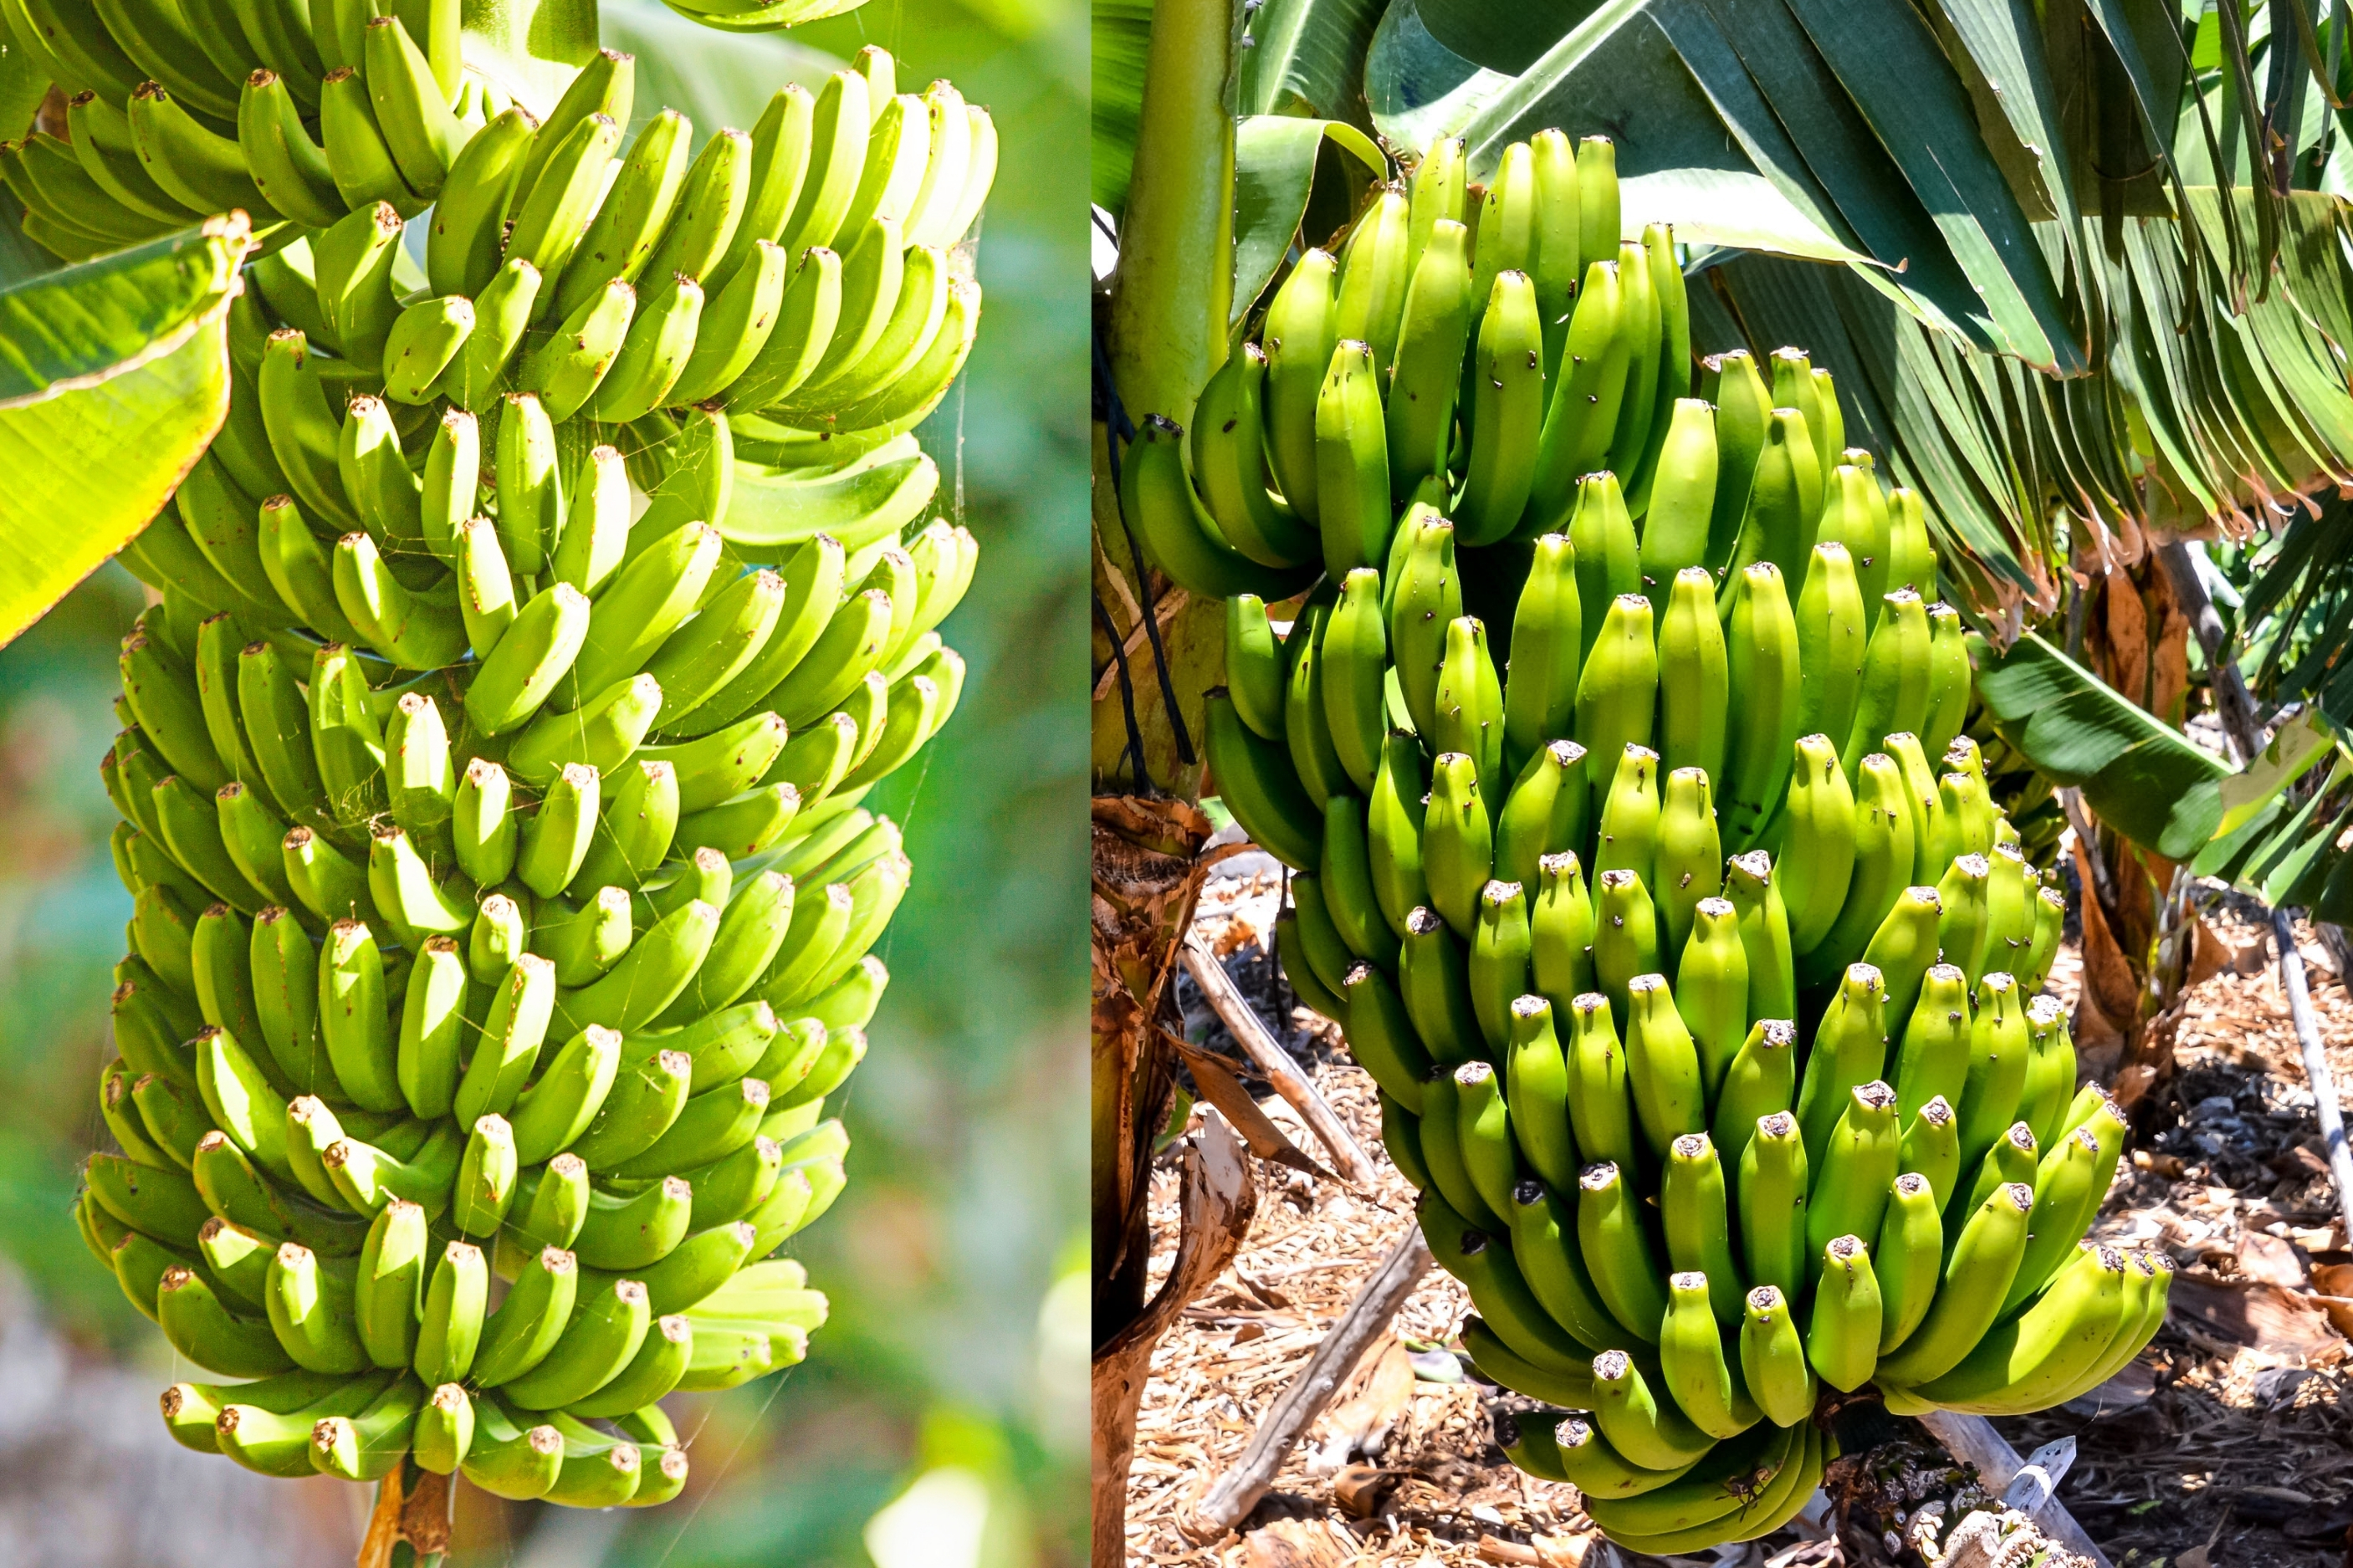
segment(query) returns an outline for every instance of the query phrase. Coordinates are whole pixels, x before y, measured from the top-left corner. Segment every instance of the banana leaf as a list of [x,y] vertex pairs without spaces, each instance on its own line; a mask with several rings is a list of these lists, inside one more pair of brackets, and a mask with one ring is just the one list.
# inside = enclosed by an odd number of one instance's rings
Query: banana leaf
[[1090,192],[1092,201],[1116,217],[1123,212],[1139,127],[1152,15],[1152,0],[1092,0]]
[[1971,638],[1978,694],[2005,742],[2058,784],[2076,786],[2099,818],[2126,837],[2171,859],[2189,859],[2211,839],[2223,814],[2221,785],[2234,770],[2113,689],[2038,634],[2028,631],[2003,653],[1978,638]]
[[198,227],[97,260],[53,270],[0,289],[0,465],[12,478],[0,491],[0,644],[10,640],[153,520],[219,428],[227,409],[227,313],[249,233],[241,218],[216,218]]
[[595,56],[600,45],[597,0],[463,0],[464,55],[468,68],[492,81],[540,117],[552,109],[580,68]]
[[639,125],[665,109],[678,109],[692,121],[698,145],[719,129],[731,126],[749,131],[765,110],[771,96],[786,83],[796,83],[814,92],[842,62],[834,56],[776,34],[740,35],[713,32],[651,0],[603,0],[602,32],[606,45],[636,56],[632,120]]
[[1321,153],[1327,143],[1354,159],[1375,180],[1387,176],[1389,163],[1369,137],[1345,121],[1261,114],[1244,117],[1236,127],[1234,188],[1234,280],[1229,326],[1243,321],[1281,266],[1307,212]]
[[1383,0],[1268,0],[1248,15],[1239,70],[1239,105],[1241,115],[1282,115],[1345,121],[1369,132],[1371,125],[1364,97],[1362,61],[1384,10]]

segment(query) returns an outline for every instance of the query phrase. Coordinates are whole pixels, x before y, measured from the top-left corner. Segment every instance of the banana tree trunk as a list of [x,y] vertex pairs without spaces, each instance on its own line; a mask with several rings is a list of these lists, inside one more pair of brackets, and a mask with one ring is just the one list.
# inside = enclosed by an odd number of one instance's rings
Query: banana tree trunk
[[1155,1139],[1168,1121],[1176,1065],[1165,1037],[1181,1026],[1173,994],[1180,946],[1212,857],[1203,854],[1212,826],[1199,807],[1166,797],[1106,796],[1093,802],[1092,956],[1092,1505],[1094,1568],[1120,1568],[1124,1562],[1124,1495],[1137,1411],[1154,1348],[1170,1322],[1226,1267],[1247,1228],[1255,1198],[1244,1148],[1217,1118],[1185,1152],[1183,1226],[1176,1259],[1160,1290],[1146,1301],[1149,1175]]
[[1205,871],[1211,822],[1188,798],[1200,789],[1201,693],[1222,678],[1221,607],[1157,580],[1120,517],[1116,485],[1121,443],[1146,416],[1188,421],[1198,392],[1224,354],[1230,299],[1234,125],[1226,100],[1233,18],[1226,0],[1158,0],[1154,9],[1133,174],[1118,227],[1119,260],[1099,312],[1093,471],[1093,773],[1105,794],[1094,800],[1092,1047],[1093,1363],[1092,1563],[1099,1568],[1124,1563],[1124,1495],[1136,1416],[1153,1349],[1169,1322],[1226,1266],[1247,1228],[1254,1200],[1247,1152],[1215,1115],[1185,1151],[1184,1228],[1176,1262],[1160,1290],[1146,1301],[1148,1186],[1154,1140],[1166,1122],[1176,1068],[1165,1034],[1176,1026],[1172,979]]
[[[2188,966],[2188,868],[2142,848],[2089,817],[2076,800],[2069,812],[2076,828],[2075,865],[2082,889],[2084,974],[2074,1026],[2087,1077],[2111,1084],[2120,1102],[2129,1108],[2171,1079]],[[2180,724],[2189,688],[2188,643],[2192,620],[2158,550],[2148,550],[2137,562],[2093,576],[2084,595],[2081,658],[2126,699],[2170,723]]]

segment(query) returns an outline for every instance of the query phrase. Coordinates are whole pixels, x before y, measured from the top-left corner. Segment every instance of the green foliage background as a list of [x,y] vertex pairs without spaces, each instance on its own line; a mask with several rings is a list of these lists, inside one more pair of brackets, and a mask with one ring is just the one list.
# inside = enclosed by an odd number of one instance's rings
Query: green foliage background
[[[1084,1514],[1085,1317],[1082,1269],[1083,919],[1083,620],[1086,28],[1078,0],[878,0],[789,38],[845,58],[870,41],[892,49],[907,90],[945,75],[995,116],[1004,151],[978,252],[987,316],[965,380],[923,432],[985,552],[974,591],[943,631],[972,663],[965,701],[952,727],[873,804],[903,823],[918,878],[881,950],[894,980],[844,1110],[855,1137],[849,1191],[800,1251],[835,1306],[804,1367],[702,1403],[693,1490],[676,1506],[620,1518],[622,1532],[580,1568],[865,1564],[864,1524],[925,1468],[959,1463],[990,1480],[987,1568],[1080,1562]],[[88,1090],[110,1048],[104,1001],[131,906],[111,867],[98,763],[114,731],[115,645],[142,605],[138,585],[110,563],[0,657],[0,1251],[30,1278],[52,1321],[90,1353],[122,1358],[168,1382],[169,1351],[87,1257],[69,1215],[79,1158],[104,1135]],[[542,1519],[470,1493],[460,1500],[461,1564],[506,1563]]]

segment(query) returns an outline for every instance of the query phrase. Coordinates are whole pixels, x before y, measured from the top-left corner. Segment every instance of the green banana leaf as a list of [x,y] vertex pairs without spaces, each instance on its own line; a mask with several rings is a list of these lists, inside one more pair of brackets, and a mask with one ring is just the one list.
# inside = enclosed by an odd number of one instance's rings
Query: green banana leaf
[[[1410,17],[1391,12],[1367,59],[1366,97],[1384,136],[1419,146],[1440,132],[1466,138],[1474,178],[1493,167],[1504,145],[1548,124],[1615,141],[1629,221],[1669,221],[1690,239],[1878,265],[1917,314],[2050,372],[2073,374],[2085,365],[2084,328],[2031,222],[2052,205],[2036,175],[2010,121],[1997,118],[1990,139],[1961,68],[1982,79],[1984,66],[1953,41],[1959,63],[1912,6],[1855,10],[1816,0],[1608,0],[1547,39],[1557,7],[1494,7],[1478,0],[1419,0]],[[2030,61],[2021,79],[2048,84],[2040,38],[2007,11],[1973,18],[1968,36],[1989,59]],[[2030,210],[2005,167],[2004,147],[2042,196]],[[2047,120],[2050,92],[2030,93],[2030,124]]]
[[2089,808],[2117,832],[2168,858],[2188,860],[2211,839],[2223,816],[2222,784],[2234,771],[2149,712],[2135,705],[2039,635],[2029,631],[2000,655],[1980,638],[1971,638],[1978,693],[2004,740],[2056,784],[2079,787]]
[[602,30],[605,45],[636,56],[632,120],[640,125],[664,109],[675,109],[692,120],[698,145],[720,128],[735,127],[748,132],[763,114],[772,95],[788,82],[814,91],[843,63],[834,56],[775,34],[736,35],[711,31],[654,0],[603,0]]
[[249,235],[243,222],[214,218],[197,228],[88,263],[58,269],[0,289],[0,469],[11,477],[0,492],[0,644],[10,640],[153,519],[226,418],[229,388],[225,321]]
[[1123,212],[1140,122],[1153,0],[1092,0],[1090,183],[1091,200],[1117,218]]
[[[535,114],[543,116],[553,107],[579,68],[594,57],[600,46],[598,0],[460,0],[466,65],[493,82]],[[646,98],[641,79],[639,98]]]
[[1263,114],[1246,117],[1236,127],[1234,192],[1234,284],[1229,326],[1240,324],[1282,265],[1306,215],[1320,153],[1326,142],[1355,158],[1374,180],[1388,176],[1388,163],[1369,137],[1346,121]]
[[[1435,34],[1425,18],[1421,0],[1392,0],[1374,32],[1364,66],[1365,96],[1378,133],[1396,147],[1420,149],[1436,137],[1451,134],[1497,92],[1513,82],[1513,75],[1483,66],[1460,53]],[[1435,10],[1442,20],[1451,22],[1477,15],[1438,0]]]
[[1243,116],[1276,114],[1345,121],[1368,132],[1371,123],[1364,100],[1362,60],[1384,9],[1384,0],[1268,0],[1248,16],[1239,72],[1239,109]]
[[2337,749],[2335,728],[2316,710],[2307,708],[2276,730],[2262,754],[2239,773],[2223,781],[2221,795],[2225,812],[2215,832],[2218,839],[2235,832]]

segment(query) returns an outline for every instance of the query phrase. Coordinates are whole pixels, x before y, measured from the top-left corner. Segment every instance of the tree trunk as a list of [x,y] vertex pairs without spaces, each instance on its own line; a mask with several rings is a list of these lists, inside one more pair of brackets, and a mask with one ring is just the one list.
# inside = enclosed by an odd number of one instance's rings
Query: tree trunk
[[[2180,1020],[2189,952],[2186,868],[2130,843],[2076,810],[2071,814],[2077,825],[2076,868],[2082,888],[2084,984],[2074,1023],[2087,1077],[2107,1082],[2127,1109],[2162,1087],[2174,1076],[2173,1044]],[[2107,685],[2169,724],[2181,724],[2189,689],[2188,645],[2192,621],[2159,551],[2145,549],[2131,564],[2113,563],[2086,587],[2082,658]],[[2078,569],[2096,572],[2097,563],[2078,561]]]
[[1185,1161],[1184,1230],[1176,1263],[1158,1294],[1146,1302],[1149,1179],[1154,1142],[1169,1117],[1176,1064],[1161,1031],[1180,1024],[1173,993],[1179,952],[1207,869],[1220,856],[1203,853],[1212,826],[1200,808],[1180,800],[1106,795],[1093,801],[1092,943],[1092,1280],[1094,1568],[1117,1568],[1124,1562],[1124,1491],[1137,1410],[1154,1347],[1173,1319],[1229,1262],[1248,1225],[1254,1200],[1248,1155],[1221,1118],[1211,1117]]

